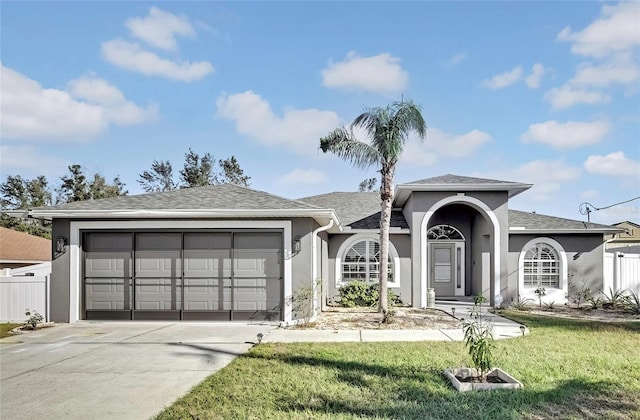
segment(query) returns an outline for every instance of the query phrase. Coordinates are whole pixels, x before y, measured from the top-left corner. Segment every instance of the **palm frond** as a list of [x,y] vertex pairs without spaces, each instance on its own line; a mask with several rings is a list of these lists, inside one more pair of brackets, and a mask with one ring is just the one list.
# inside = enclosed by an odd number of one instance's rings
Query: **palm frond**
[[412,101],[404,101],[402,102],[396,102],[391,106],[397,110],[392,117],[392,125],[405,139],[408,134],[413,131],[417,133],[420,139],[424,139],[426,135],[427,126],[422,116],[421,107]]
[[378,151],[369,144],[355,139],[351,131],[344,128],[340,128],[335,130],[320,140],[320,147],[323,152],[330,152],[349,162],[354,166],[362,168],[367,168],[372,165],[381,161]]

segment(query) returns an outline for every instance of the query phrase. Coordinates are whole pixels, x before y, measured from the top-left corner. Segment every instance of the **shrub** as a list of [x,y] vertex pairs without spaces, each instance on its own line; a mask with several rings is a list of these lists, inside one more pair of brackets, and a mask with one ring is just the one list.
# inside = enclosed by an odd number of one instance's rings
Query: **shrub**
[[513,309],[521,311],[524,311],[530,309],[526,306],[534,301],[533,300],[528,298],[522,298],[518,295],[516,300],[512,301],[510,305]]
[[[347,307],[365,306],[369,307],[377,304],[379,299],[379,284],[370,284],[360,281],[353,281],[344,285],[339,288],[340,302],[342,306]],[[390,306],[396,305],[402,302],[398,296],[390,290],[388,290],[388,301]]]
[[568,287],[569,285],[569,297],[573,303],[580,307],[583,301],[588,301],[592,294],[591,289],[585,285],[584,281],[581,288],[580,288],[570,281]]
[[29,309],[26,309],[25,314],[25,315],[29,317],[25,322],[25,327],[29,327],[33,330],[35,330],[36,329],[38,324],[42,323],[44,319],[42,315],[36,311],[33,311]]
[[592,297],[594,296],[590,297],[587,300],[590,305],[589,309],[597,309],[601,304],[601,298],[599,297]]
[[478,371],[481,382],[486,382],[487,375],[493,366],[495,357],[492,351],[496,348],[493,335],[493,329],[491,323],[483,319],[481,311],[482,303],[486,302],[486,298],[481,295],[479,295],[474,298],[474,305],[469,313],[470,317],[463,323],[464,342],[472,361],[473,366]]
[[294,313],[296,317],[301,317],[303,324],[308,324],[311,319],[313,315],[313,286],[304,286],[296,289],[296,290],[293,294],[291,301],[292,301],[292,308]]
[[632,314],[640,315],[640,293],[636,293],[632,291],[631,290],[629,295],[625,297],[625,309],[629,310]]
[[535,291],[534,293],[538,296],[539,302],[539,306],[542,307],[542,297],[546,296],[546,289],[543,287],[538,287]]
[[609,295],[601,291],[603,298],[602,307],[604,308],[615,309],[623,307],[625,303],[625,294],[626,290],[619,289],[615,291],[611,288],[609,288]]

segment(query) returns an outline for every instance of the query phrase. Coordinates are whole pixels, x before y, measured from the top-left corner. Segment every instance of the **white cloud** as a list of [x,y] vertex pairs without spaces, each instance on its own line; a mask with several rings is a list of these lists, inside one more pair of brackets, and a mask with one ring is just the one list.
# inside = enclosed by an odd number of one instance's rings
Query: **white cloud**
[[574,77],[569,83],[578,86],[586,86],[605,87],[613,84],[628,85],[635,85],[638,81],[640,77],[640,69],[637,64],[627,57],[620,59],[610,60],[599,65],[594,65],[591,63],[584,63],[579,66]]
[[532,66],[532,73],[526,77],[525,82],[528,87],[532,89],[536,89],[540,87],[541,79],[545,73],[545,69],[543,65],[539,63],[537,63]]
[[600,223],[609,225],[629,220],[637,222],[640,211],[640,207],[631,205],[620,205],[590,213],[592,222]]
[[527,193],[527,198],[536,201],[548,201],[554,198],[554,195],[562,188],[563,184],[571,182],[577,179],[581,173],[580,169],[568,165],[562,160],[551,161],[539,160],[535,160],[514,168],[489,174],[479,174],[479,176],[496,179],[510,179],[515,181],[533,184],[532,188]]
[[595,198],[599,196],[599,192],[596,190],[590,189],[584,191],[580,194],[580,198],[585,199],[591,199]]
[[354,51],[350,51],[343,61],[335,63],[330,62],[329,67],[322,70],[323,86],[351,91],[370,91],[385,94],[392,94],[402,92],[408,85],[408,73],[399,65],[400,59],[387,53],[369,57],[361,57]]
[[131,125],[153,120],[157,119],[158,113],[157,106],[151,105],[146,108],[139,107],[131,101],[127,101],[122,92],[114,86],[101,79],[90,77],[84,77],[69,82],[69,92],[76,98],[102,106],[105,117],[108,121],[122,125]]
[[608,134],[610,127],[608,123],[603,121],[585,122],[570,121],[565,123],[560,123],[553,120],[541,123],[531,124],[526,132],[522,134],[521,139],[526,142],[533,142],[546,144],[558,149],[568,149],[598,143]]
[[476,129],[464,134],[455,135],[436,128],[428,128],[426,139],[422,143],[417,136],[411,135],[408,140],[401,160],[405,163],[420,166],[429,166],[435,163],[439,156],[455,158],[460,158],[473,155],[480,147],[492,139],[490,135],[486,133]]
[[46,89],[36,82],[2,65],[1,70],[1,89],[2,100],[0,106],[2,117],[0,121],[0,137],[4,139],[20,139],[66,141],[81,141],[97,136],[106,130],[110,124],[129,125],[148,121],[157,117],[157,109],[153,105],[145,109],[127,101],[121,91],[101,79],[91,78],[78,79],[69,83],[70,90]]
[[581,88],[576,88],[569,85],[565,85],[559,88],[551,88],[545,95],[545,99],[551,104],[553,109],[565,109],[577,104],[590,104],[590,105],[606,103],[610,102],[611,97],[603,92]]
[[59,175],[70,163],[67,161],[48,154],[43,154],[34,147],[27,145],[14,146],[10,145],[2,145],[0,148],[0,166],[4,174],[15,173],[19,173],[27,176],[31,173],[39,175]]
[[142,49],[139,44],[127,42],[119,39],[113,39],[102,44],[102,56],[110,63],[118,67],[143,74],[149,76],[159,76],[174,80],[189,82],[199,80],[203,78],[214,71],[213,65],[206,61],[189,62],[189,61],[178,62],[163,58],[152,52]]
[[638,22],[640,22],[640,3],[633,1],[628,2],[622,2],[616,5],[603,5],[601,11],[600,18],[592,23],[582,30],[575,32],[569,27],[565,27],[557,36],[558,40],[572,43],[571,51],[576,54],[596,57],[600,58],[612,53],[631,49],[640,45],[640,38],[638,34]]
[[323,172],[313,169],[296,169],[280,177],[280,182],[286,185],[315,185],[324,183],[329,179]]
[[445,61],[444,65],[447,67],[452,67],[456,66],[461,63],[467,58],[467,54],[465,53],[457,53]]
[[584,163],[584,167],[589,173],[603,175],[624,177],[629,176],[629,177],[633,176],[638,177],[640,173],[640,162],[627,158],[623,152],[619,151],[604,156],[600,155],[590,155]]
[[151,6],[148,16],[141,18],[133,18],[129,19],[125,22],[125,26],[129,29],[132,35],[142,40],[151,46],[161,49],[172,51],[177,49],[176,35],[195,38],[196,34],[187,17],[183,16],[178,16]]
[[603,5],[599,18],[580,31],[574,32],[567,26],[558,35],[557,40],[571,42],[572,53],[590,57],[597,62],[583,62],[577,68],[574,77],[558,88],[551,89],[545,96],[554,109],[563,109],[578,104],[597,104],[608,103],[611,99],[610,92],[606,92],[606,88],[617,85],[627,88],[627,93],[634,94],[638,92],[638,80],[640,80],[640,67],[637,60],[638,46],[640,46],[640,33],[637,26],[640,21],[640,3],[634,1],[630,2],[622,2],[617,5]]
[[274,113],[268,101],[251,91],[241,93],[221,96],[216,100],[217,110],[216,116],[235,122],[237,132],[272,147],[280,147],[301,154],[313,155],[317,153],[320,138],[326,135],[339,126],[340,120],[336,112],[313,109],[302,110],[292,109],[285,111],[282,118]]
[[503,73],[495,75],[491,78],[484,81],[483,84],[486,87],[490,89],[499,89],[507,87],[517,82],[522,79],[523,73],[522,66],[518,66],[513,69]]

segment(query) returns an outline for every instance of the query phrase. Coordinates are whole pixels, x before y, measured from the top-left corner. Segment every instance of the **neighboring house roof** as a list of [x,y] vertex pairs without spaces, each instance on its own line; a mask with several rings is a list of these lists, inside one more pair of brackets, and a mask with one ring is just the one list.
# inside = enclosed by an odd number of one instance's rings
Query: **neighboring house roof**
[[640,242],[640,226],[636,223],[629,221],[624,221],[611,225],[622,230],[614,235],[606,237],[608,238],[610,243],[633,243]]
[[31,263],[37,263],[51,260],[51,241],[47,239],[25,233],[2,227],[0,227],[0,262],[7,263],[20,263],[24,262]]
[[47,207],[34,208],[27,212],[33,217],[46,218],[85,218],[90,217],[113,218],[148,218],[177,217],[181,218],[210,217],[314,217],[322,224],[334,219],[335,224],[339,226],[339,221],[332,209],[317,207],[307,203],[288,199],[264,192],[231,184],[221,184],[202,187],[185,188],[176,190],[95,200],[88,200]]
[[471,177],[447,174],[446,175],[419,180],[401,184],[396,187],[396,194],[395,205],[401,207],[406,202],[412,191],[457,191],[461,192],[468,191],[506,191],[512,197],[531,188],[532,184]]
[[640,225],[636,223],[629,221],[624,221],[613,224],[612,226],[621,227],[625,227],[627,226],[636,228],[640,229]]
[[[309,204],[323,208],[329,208],[334,209],[342,223],[346,226],[352,229],[379,229],[380,215],[380,196],[378,192],[334,192],[325,194],[302,198],[298,200]],[[401,211],[392,211],[391,220],[391,228],[408,229],[409,227]]]
[[591,223],[575,220],[533,213],[514,210],[509,210],[509,234],[516,234],[541,233],[547,232],[550,233],[612,233],[619,232],[621,229],[606,225]]

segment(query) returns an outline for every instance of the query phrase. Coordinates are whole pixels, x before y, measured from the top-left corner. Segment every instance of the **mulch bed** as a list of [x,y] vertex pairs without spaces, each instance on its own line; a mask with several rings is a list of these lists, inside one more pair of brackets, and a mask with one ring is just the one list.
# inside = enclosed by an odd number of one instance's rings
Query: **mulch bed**
[[317,320],[306,325],[297,326],[292,328],[300,328],[326,330],[355,330],[368,329],[372,330],[381,329],[391,330],[412,329],[449,329],[458,328],[462,325],[460,321],[441,311],[433,309],[421,309],[405,307],[394,307],[392,310],[394,314],[390,323],[382,323],[382,314],[378,313],[376,308],[353,308],[331,307],[318,315]]

